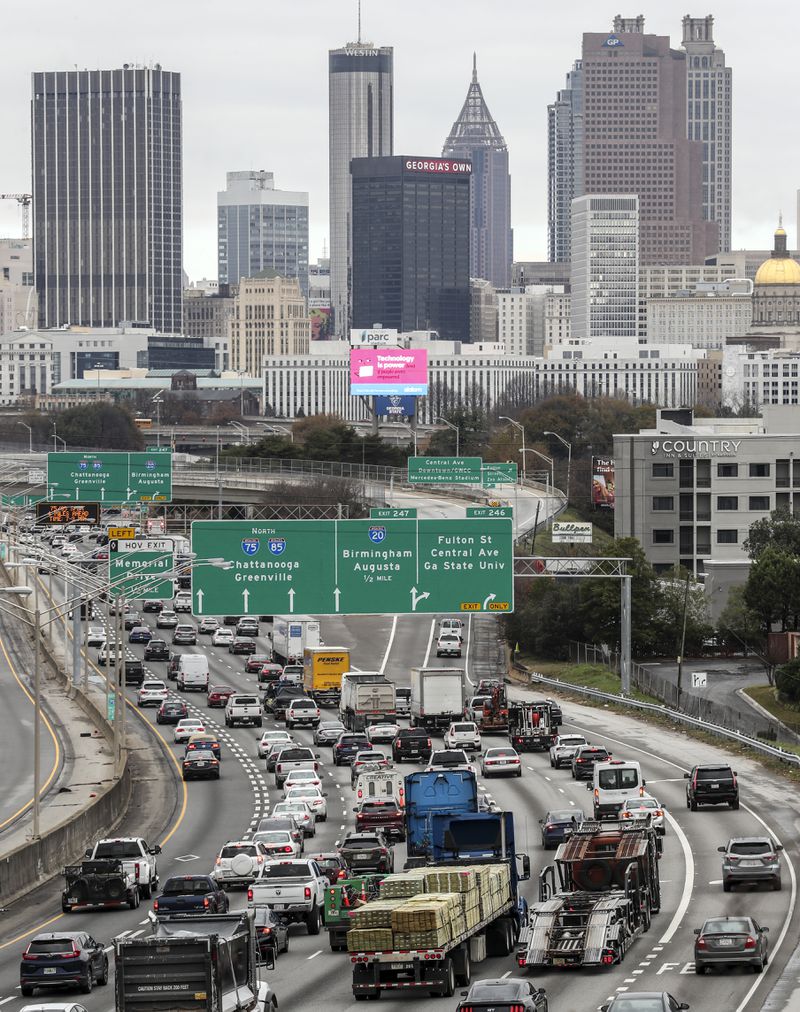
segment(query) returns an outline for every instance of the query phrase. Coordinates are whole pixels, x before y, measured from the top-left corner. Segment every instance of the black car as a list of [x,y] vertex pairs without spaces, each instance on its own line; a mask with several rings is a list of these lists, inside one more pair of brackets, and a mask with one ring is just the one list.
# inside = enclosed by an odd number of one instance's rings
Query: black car
[[289,925],[267,906],[257,906],[254,908],[256,939],[260,961],[269,961],[270,955],[274,962],[279,953],[289,951]]
[[572,759],[572,778],[578,780],[592,779],[593,773],[594,763],[605,762],[611,758],[611,754],[602,746],[584,746],[577,749]]
[[348,732],[341,735],[337,741],[333,746],[332,753],[334,765],[338,766],[345,765],[351,765],[354,757],[358,751],[371,749],[369,740],[365,734]]
[[586,818],[582,810],[575,808],[548,811],[543,819],[539,820],[541,827],[541,841],[544,849],[553,849],[564,841],[567,831],[574,829]]
[[545,989],[536,987],[531,981],[521,978],[505,977],[497,979],[487,979],[474,982],[468,990],[461,992],[462,1000],[457,1007],[457,1012],[507,1012],[512,1009],[516,1012],[548,1012],[548,1002]]
[[257,648],[255,640],[248,638],[236,636],[228,648],[230,654],[254,654]]
[[[278,719],[284,719],[286,710],[293,700],[305,697],[305,692],[302,687],[282,685],[278,688],[278,683],[271,683],[262,698],[262,705],[265,711],[271,713]],[[275,687],[277,691],[270,691]]]
[[236,626],[240,620],[241,616],[236,616],[226,615],[223,619],[223,626]]
[[141,685],[144,680],[144,669],[142,661],[138,658],[128,657],[125,660],[125,685]]
[[168,700],[163,701],[157,712],[156,719],[157,723],[175,725],[181,720],[188,717],[188,706],[181,700]]
[[220,779],[220,761],[214,755],[211,749],[196,749],[187,752],[182,762],[182,774],[184,782],[190,779]]
[[354,832],[349,833],[339,846],[339,851],[343,859],[354,875],[361,871],[374,871],[380,873],[391,873],[394,869],[394,854],[383,833],[377,831],[364,833]]
[[153,911],[159,918],[175,914],[204,914],[227,913],[229,909],[229,900],[227,894],[211,875],[197,874],[170,876],[164,884],[160,895],[154,900]]
[[739,792],[736,772],[728,765],[699,765],[693,767],[690,773],[685,773],[684,777],[688,782],[686,786],[686,803],[689,810],[696,811],[699,805],[711,805],[728,804],[731,809],[739,809]]
[[143,604],[142,611],[146,613],[159,613],[164,606],[164,602],[161,600],[146,600]]
[[102,943],[98,943],[86,932],[60,932],[35,935],[23,954],[20,969],[20,989],[23,997],[31,997],[36,988],[75,986],[85,993],[90,993],[95,983],[102,985],[108,984],[109,962]]
[[154,660],[161,661],[168,661],[170,656],[170,650],[165,640],[161,639],[151,639],[149,643],[145,646],[144,653],[144,661],[150,661]]
[[432,739],[426,730],[418,728],[402,728],[392,741],[392,758],[399,763],[409,760],[414,760],[427,762],[430,758],[432,751]]

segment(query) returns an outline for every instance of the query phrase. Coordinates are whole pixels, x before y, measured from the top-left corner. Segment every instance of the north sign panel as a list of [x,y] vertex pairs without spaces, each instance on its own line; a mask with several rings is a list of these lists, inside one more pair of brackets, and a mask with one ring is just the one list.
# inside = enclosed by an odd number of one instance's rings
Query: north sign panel
[[129,453],[113,452],[86,453],[58,452],[48,454],[47,477],[48,499],[65,498],[78,502],[97,501],[104,503],[115,503],[135,501],[172,501],[172,454],[140,452]]

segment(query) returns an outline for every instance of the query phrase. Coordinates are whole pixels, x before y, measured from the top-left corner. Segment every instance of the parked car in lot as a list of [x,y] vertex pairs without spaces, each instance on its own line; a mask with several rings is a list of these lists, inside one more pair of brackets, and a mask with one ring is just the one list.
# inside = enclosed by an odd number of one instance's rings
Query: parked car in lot
[[151,638],[148,642],[145,647],[143,656],[145,661],[165,661],[169,660],[170,650],[165,640],[158,638]]
[[[90,993],[95,984],[107,985],[109,974],[109,960],[102,943],[98,942],[86,931],[64,931],[55,933],[38,934],[29,942],[23,953],[20,968],[20,990],[23,997],[31,997],[36,988],[50,989],[54,987],[75,986],[85,993]],[[41,1005],[41,1009],[53,1009],[52,1005]]]
[[731,809],[739,809],[739,792],[736,772],[728,765],[699,765],[693,767],[690,773],[685,773],[684,778],[688,781],[686,787],[686,807],[695,812],[700,805],[709,805],[728,804]]
[[757,973],[761,973],[769,961],[768,928],[759,925],[753,918],[745,916],[722,916],[707,919],[700,928],[695,930],[694,961],[696,974],[703,975],[715,965],[725,968],[739,965],[749,966]]
[[768,837],[762,836],[731,838],[725,846],[717,847],[722,856],[722,864],[723,890],[729,893],[734,885],[744,883],[756,884],[764,882],[771,886],[772,890],[778,891],[782,888],[780,852],[784,848]]
[[541,826],[541,841],[544,850],[553,849],[563,842],[568,831],[576,828],[586,818],[582,810],[576,808],[547,811],[543,819],[538,820]]

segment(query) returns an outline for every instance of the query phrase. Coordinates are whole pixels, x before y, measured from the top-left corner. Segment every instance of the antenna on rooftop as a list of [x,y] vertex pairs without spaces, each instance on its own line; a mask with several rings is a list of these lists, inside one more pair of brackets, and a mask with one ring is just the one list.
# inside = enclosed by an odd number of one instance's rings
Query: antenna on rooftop
[[359,0],[357,5],[358,9],[358,35],[357,40],[360,45],[361,41],[361,0]]

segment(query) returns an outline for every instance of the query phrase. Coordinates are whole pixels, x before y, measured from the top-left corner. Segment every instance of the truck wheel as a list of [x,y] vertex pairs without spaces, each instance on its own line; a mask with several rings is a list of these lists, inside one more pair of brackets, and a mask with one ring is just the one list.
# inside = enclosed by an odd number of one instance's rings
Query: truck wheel
[[455,994],[456,982],[455,971],[452,957],[446,960],[446,980],[438,994],[441,997],[451,997]]
[[470,983],[471,973],[471,964],[469,950],[469,942],[462,945],[456,952],[453,959],[456,964],[456,985],[468,987]]
[[137,909],[139,905],[140,901],[139,890],[135,885],[129,892],[128,904],[130,909]]
[[141,896],[147,899],[152,895],[152,886],[150,882],[140,885]]
[[259,718],[256,722],[256,727],[261,728],[263,725],[263,720]]
[[318,906],[315,904],[312,909],[311,913],[306,917],[306,923],[309,935],[318,935],[320,931],[320,916]]
[[34,992],[34,987],[27,985],[21,985],[21,995],[24,997],[29,997],[33,996]]

